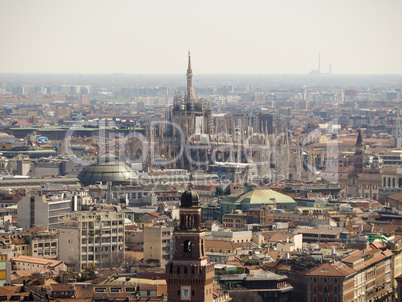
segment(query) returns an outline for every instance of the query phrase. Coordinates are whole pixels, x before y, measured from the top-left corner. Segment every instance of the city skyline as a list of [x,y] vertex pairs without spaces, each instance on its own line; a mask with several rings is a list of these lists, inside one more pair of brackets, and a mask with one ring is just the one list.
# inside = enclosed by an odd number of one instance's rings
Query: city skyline
[[135,1],[121,1],[117,3],[108,1],[56,2],[41,0],[36,2],[22,1],[0,1],[0,31],[3,41],[0,51],[0,73],[51,73],[106,74],[113,73],[136,74],[181,74],[186,65],[185,54],[190,49],[194,58],[193,69],[197,74],[307,74],[318,69],[318,53],[320,58],[321,73],[328,73],[331,64],[333,74],[400,74],[402,70],[402,59],[398,51],[402,45],[398,36],[402,23],[398,15],[402,8],[402,3],[395,1],[380,3],[376,1],[355,1],[351,3],[346,1],[277,1],[244,3],[239,1],[201,2],[189,1],[185,3],[178,1],[144,3]]

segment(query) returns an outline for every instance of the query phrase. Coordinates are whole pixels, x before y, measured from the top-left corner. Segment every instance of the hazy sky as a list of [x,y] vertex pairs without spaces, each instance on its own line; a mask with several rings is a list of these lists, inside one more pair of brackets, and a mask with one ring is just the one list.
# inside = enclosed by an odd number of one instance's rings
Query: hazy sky
[[321,72],[327,72],[330,63],[334,74],[365,74],[402,73],[402,0],[375,1],[367,0],[241,0],[181,0],[140,1],[129,0],[0,0],[0,73],[128,73],[132,74],[167,73],[182,74],[186,72],[187,50],[191,49],[194,73],[257,73],[270,74],[299,73],[304,74],[318,68],[318,52],[321,51]]

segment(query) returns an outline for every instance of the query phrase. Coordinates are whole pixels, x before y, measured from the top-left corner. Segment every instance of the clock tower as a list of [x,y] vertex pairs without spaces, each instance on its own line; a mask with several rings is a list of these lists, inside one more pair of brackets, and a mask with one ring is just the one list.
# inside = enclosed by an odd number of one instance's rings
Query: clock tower
[[168,301],[195,301],[199,302],[204,301],[213,301],[213,284],[215,272],[213,263],[208,263],[205,251],[205,230],[201,228],[201,208],[199,205],[199,195],[190,188],[184,193],[181,198],[180,211],[180,227],[174,231],[176,245],[173,260],[166,265],[166,278],[168,290]]

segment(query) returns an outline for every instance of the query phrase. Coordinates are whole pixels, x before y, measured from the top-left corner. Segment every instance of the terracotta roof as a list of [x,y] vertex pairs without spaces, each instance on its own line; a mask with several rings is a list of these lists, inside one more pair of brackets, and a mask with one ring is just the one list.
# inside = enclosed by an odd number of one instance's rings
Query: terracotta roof
[[51,287],[51,291],[75,291],[74,285],[70,284],[56,284],[49,286]]
[[234,242],[233,244],[234,248],[254,248],[258,246],[253,242],[246,242],[240,243],[240,242],[238,243]]
[[325,263],[320,265],[319,265],[314,268],[311,270],[305,270],[300,273],[302,273],[306,274],[304,275],[317,276],[325,276],[329,277],[336,276],[346,276],[354,273],[356,271],[345,265],[347,264],[338,263],[335,265],[333,265],[329,263]]
[[29,291],[25,292],[22,286],[2,286],[4,287],[0,287],[0,295],[3,296],[7,296],[7,301],[13,300],[17,300],[15,299],[12,299],[12,296],[20,296],[20,299],[16,299],[18,300],[24,300],[24,298],[22,297],[29,296],[30,292]]
[[402,192],[399,192],[388,196],[387,199],[391,199],[399,202],[402,202]]
[[63,263],[63,261],[58,260],[54,260],[50,259],[40,258],[28,256],[24,256],[20,255],[21,256],[13,257],[9,260],[12,262],[22,262],[36,264],[42,265],[51,268],[55,267]]
[[223,249],[228,249],[233,250],[235,249],[234,244],[234,243],[230,241],[216,240],[207,240],[206,239],[205,244],[206,249],[214,249],[218,248]]

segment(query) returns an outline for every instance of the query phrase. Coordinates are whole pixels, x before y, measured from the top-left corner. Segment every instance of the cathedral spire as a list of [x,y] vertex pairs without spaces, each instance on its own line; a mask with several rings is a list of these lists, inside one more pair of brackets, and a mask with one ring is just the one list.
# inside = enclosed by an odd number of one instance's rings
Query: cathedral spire
[[193,87],[192,82],[192,77],[193,75],[191,65],[191,54],[189,50],[188,52],[188,67],[186,75],[187,77],[187,87],[186,94],[185,96],[188,101],[194,99]]

